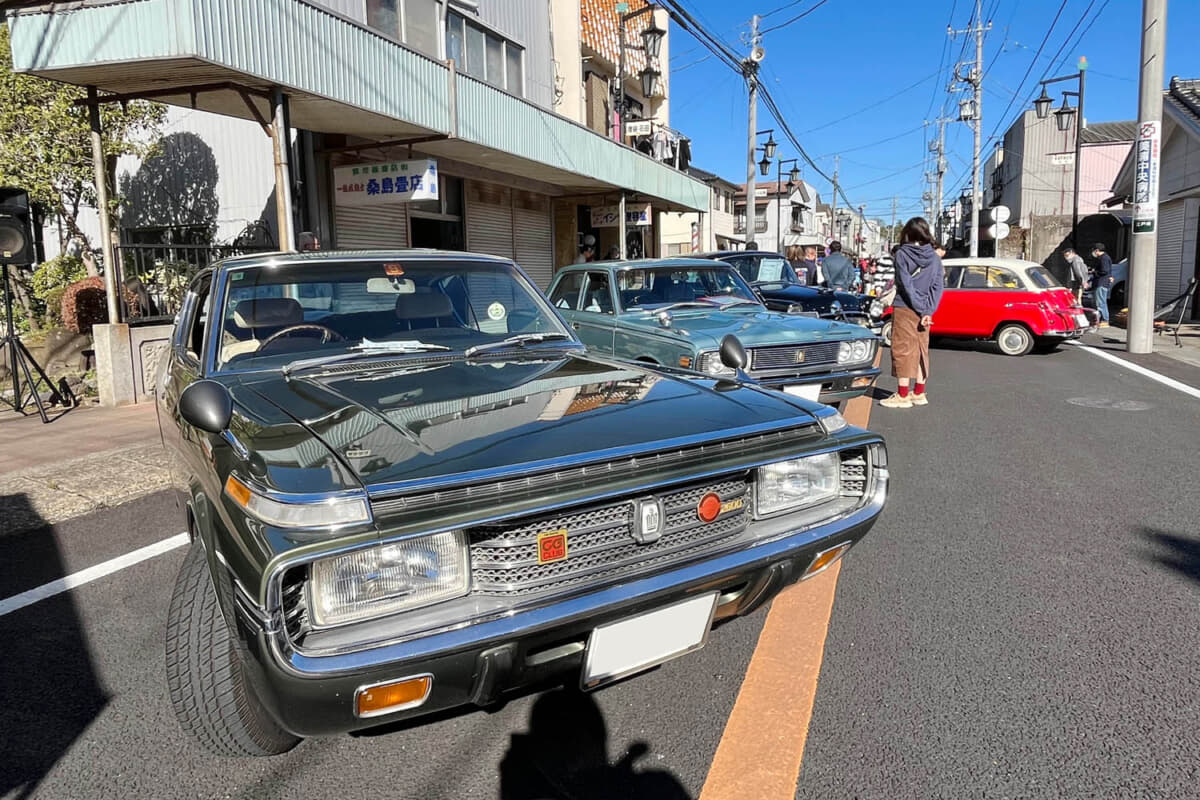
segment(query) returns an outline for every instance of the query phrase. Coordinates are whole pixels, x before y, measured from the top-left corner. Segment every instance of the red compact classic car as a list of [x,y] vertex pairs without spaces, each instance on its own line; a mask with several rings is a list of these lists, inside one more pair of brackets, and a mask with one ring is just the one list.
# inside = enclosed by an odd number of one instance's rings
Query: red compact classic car
[[[1098,316],[1095,311],[1080,306],[1071,291],[1060,283],[1047,268],[1037,263],[1007,258],[952,258],[943,260],[945,272],[945,292],[933,320],[931,334],[937,337],[993,340],[1006,355],[1021,356],[1031,351],[1050,352],[1067,339],[1077,338],[1096,324]],[[882,338],[890,345],[892,308],[885,310]]]

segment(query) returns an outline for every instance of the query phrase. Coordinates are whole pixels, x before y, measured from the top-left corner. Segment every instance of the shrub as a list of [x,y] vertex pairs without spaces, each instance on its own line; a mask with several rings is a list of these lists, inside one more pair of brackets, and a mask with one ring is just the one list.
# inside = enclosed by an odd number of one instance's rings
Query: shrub
[[62,254],[37,266],[32,275],[31,286],[33,295],[45,309],[41,309],[45,322],[50,325],[61,325],[63,321],[61,313],[63,295],[70,284],[87,277],[87,270],[81,258],[66,254]]
[[89,277],[70,284],[63,293],[61,306],[63,323],[70,330],[76,333],[90,334],[93,325],[107,323],[107,305],[103,277]]

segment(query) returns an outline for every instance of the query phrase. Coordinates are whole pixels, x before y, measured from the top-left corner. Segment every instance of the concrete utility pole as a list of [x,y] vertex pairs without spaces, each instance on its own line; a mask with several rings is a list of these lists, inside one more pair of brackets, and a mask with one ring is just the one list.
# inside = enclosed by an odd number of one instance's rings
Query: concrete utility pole
[[838,183],[840,160],[840,156],[834,155],[835,167],[833,173],[833,192],[831,210],[831,229],[830,238],[834,240],[840,240],[839,235],[839,228],[837,216]]
[[1131,353],[1150,353],[1153,349],[1153,321],[1157,250],[1157,228],[1163,85],[1167,0],[1143,0],[1141,63],[1139,98],[1138,136],[1135,147],[1133,239],[1128,281],[1129,293],[1129,310],[1127,334],[1127,350]]
[[929,221],[933,223],[936,240],[940,243],[944,243],[943,232],[941,227],[944,187],[944,178],[947,167],[945,156],[945,124],[948,120],[944,117],[939,117],[938,121],[939,129],[936,158],[936,182],[934,196],[933,211],[934,217]]
[[892,203],[891,224],[889,229],[888,244],[889,255],[892,246],[896,243],[896,230],[895,232],[896,224],[897,204],[898,198],[893,195]]
[[756,213],[756,165],[757,112],[758,81],[757,76],[759,64],[761,60],[761,36],[759,32],[759,15],[752,16],[751,43],[751,53],[742,63],[744,75],[748,83],[748,125],[747,156],[746,201],[746,241],[755,241]]
[[98,215],[100,224],[100,234],[105,273],[104,278],[108,319],[109,324],[116,324],[120,322],[120,309],[117,283],[120,279],[112,238],[106,163],[103,151],[101,123],[97,91],[95,86],[88,86],[88,108],[91,131],[91,141]]
[[979,247],[979,214],[982,201],[980,181],[980,159],[981,153],[983,52],[984,34],[991,28],[990,21],[986,25],[982,17],[982,0],[975,0],[974,27],[959,31],[949,30],[950,35],[963,34],[973,34],[975,38],[975,59],[973,67],[966,77],[957,77],[960,81],[969,84],[973,89],[973,96],[970,118],[960,114],[960,120],[970,119],[973,123],[973,151],[971,185],[972,189],[971,214],[971,230],[969,244],[969,255],[977,258]]

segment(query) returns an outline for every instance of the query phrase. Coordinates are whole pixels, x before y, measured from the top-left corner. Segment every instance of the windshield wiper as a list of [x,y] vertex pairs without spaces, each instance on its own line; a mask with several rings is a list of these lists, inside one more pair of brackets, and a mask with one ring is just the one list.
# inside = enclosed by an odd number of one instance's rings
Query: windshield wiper
[[639,306],[637,308],[653,314],[685,307],[713,308],[713,304],[701,301],[694,300],[692,301],[683,301],[671,303],[660,307],[652,308],[646,308]]
[[565,340],[571,338],[564,333],[532,333],[518,334],[505,339],[471,346],[464,351],[464,355],[469,357],[482,352],[516,346],[522,346],[532,343],[538,343],[550,340]]
[[282,373],[286,376],[296,371],[385,354],[411,354],[415,353],[451,350],[448,346],[426,343],[414,340],[388,341],[378,342],[364,339],[358,344],[353,346],[349,352],[298,360],[289,363],[282,368]]
[[721,308],[728,308],[743,305],[750,305],[758,307],[763,305],[757,301],[749,300],[737,300],[735,301],[721,304]]

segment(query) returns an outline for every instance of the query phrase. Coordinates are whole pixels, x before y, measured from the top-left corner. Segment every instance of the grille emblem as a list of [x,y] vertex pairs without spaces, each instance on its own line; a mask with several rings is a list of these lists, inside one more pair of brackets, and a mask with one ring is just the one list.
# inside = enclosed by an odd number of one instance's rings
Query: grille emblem
[[538,535],[537,545],[538,555],[538,563],[542,564],[565,560],[568,554],[567,535],[568,531],[564,528],[555,531],[545,532]]
[[738,498],[722,502],[719,496],[713,492],[703,496],[697,506],[697,514],[700,520],[706,524],[715,521],[723,514],[743,508],[744,504],[744,498]]
[[805,351],[801,349],[797,349],[795,353],[795,363],[800,363],[804,362],[805,358]]
[[651,497],[638,500],[634,502],[633,535],[634,540],[640,544],[648,544],[658,540],[662,534],[664,513],[661,501],[655,497]]

